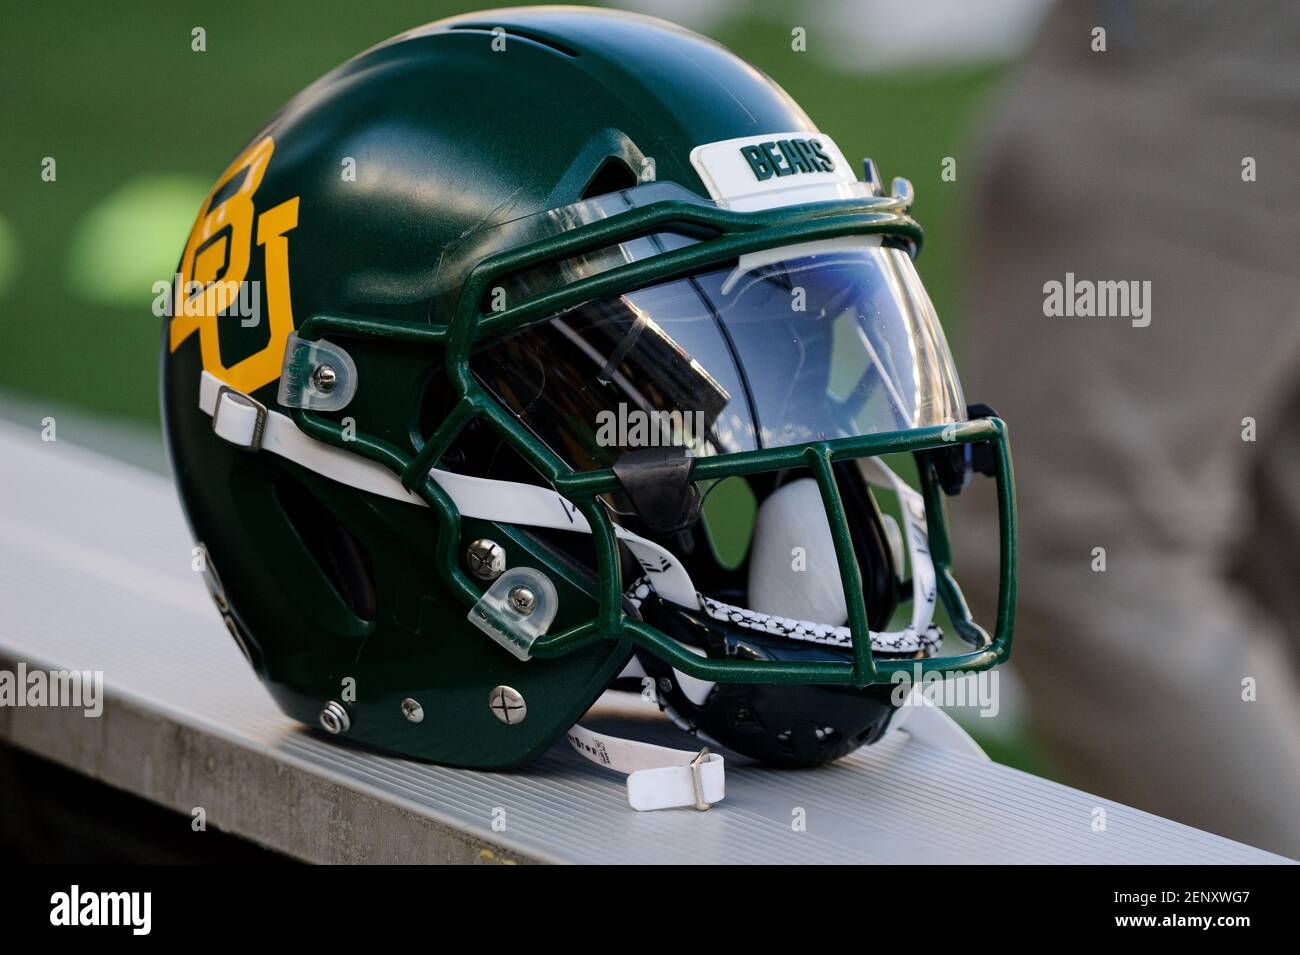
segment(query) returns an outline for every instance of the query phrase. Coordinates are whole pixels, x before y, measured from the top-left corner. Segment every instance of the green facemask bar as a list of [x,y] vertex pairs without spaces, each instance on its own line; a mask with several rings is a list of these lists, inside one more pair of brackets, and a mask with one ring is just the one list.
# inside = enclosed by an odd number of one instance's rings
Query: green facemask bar
[[[381,463],[429,504],[438,522],[437,548],[443,581],[469,610],[484,593],[460,567],[461,517],[453,502],[429,473],[469,421],[482,418],[587,519],[597,552],[599,610],[593,619],[535,640],[530,655],[544,659],[557,658],[598,641],[629,639],[690,676],[714,682],[865,685],[889,681],[893,673],[981,671],[1006,660],[1011,650],[1015,602],[1015,511],[1012,469],[1005,423],[997,417],[694,459],[690,479],[700,482],[798,467],[809,467],[821,491],[845,595],[853,646],[852,663],[707,659],[690,652],[650,623],[625,616],[618,544],[612,520],[597,498],[621,489],[613,469],[576,472],[524,426],[471,375],[470,351],[589,301],[681,277],[751,252],[842,236],[883,235],[919,248],[922,230],[909,215],[911,192],[899,197],[867,196],[744,213],[681,198],[668,198],[487,255],[469,269],[448,324],[439,325],[386,321],[341,314],[319,314],[306,319],[296,333],[303,342],[316,342],[330,334],[425,346],[441,353],[458,401],[432,435],[415,453],[360,431],[346,438],[342,425],[311,409],[293,408],[293,418],[303,433]],[[917,458],[939,598],[959,636],[972,648],[964,652],[920,659],[874,658],[849,527],[832,468],[835,462],[982,442],[990,445],[997,491],[1001,556],[997,615],[992,637],[975,622],[950,570],[951,556],[944,497],[932,462],[924,454]],[[694,244],[589,276],[489,314],[480,309],[490,290],[512,275],[666,230],[700,237]]]

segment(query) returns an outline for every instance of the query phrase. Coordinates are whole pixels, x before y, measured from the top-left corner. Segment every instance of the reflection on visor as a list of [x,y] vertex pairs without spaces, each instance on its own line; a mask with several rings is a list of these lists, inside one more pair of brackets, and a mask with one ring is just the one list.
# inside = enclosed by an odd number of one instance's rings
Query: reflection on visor
[[[609,466],[629,448],[682,443],[701,456],[948,423],[965,419],[963,396],[942,331],[908,254],[866,237],[849,237],[750,254],[706,272],[588,303],[486,348],[471,360],[475,375],[559,455],[578,469]],[[604,272],[610,254],[626,262],[689,240],[674,236],[648,236],[592,258]],[[563,263],[565,281],[581,277],[581,263]]]

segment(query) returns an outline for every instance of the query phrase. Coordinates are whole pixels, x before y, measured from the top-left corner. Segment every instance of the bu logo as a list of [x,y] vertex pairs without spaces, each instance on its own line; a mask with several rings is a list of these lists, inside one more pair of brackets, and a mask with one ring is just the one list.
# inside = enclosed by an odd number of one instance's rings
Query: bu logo
[[[287,233],[297,226],[299,197],[295,196],[258,215],[253,201],[275,147],[269,136],[250,146],[222,173],[203,206],[188,239],[174,290],[168,346],[172,353],[195,332],[199,334],[203,368],[234,389],[248,394],[279,377],[285,345],[294,326],[289,286]],[[227,367],[222,360],[217,320],[236,301],[249,270],[254,237],[257,245],[263,248],[269,335],[264,347]]]

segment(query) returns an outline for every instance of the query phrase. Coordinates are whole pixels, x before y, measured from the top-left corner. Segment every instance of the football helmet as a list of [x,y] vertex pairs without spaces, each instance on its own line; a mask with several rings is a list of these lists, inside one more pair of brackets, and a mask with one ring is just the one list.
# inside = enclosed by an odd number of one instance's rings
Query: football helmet
[[[526,9],[457,17],[410,31],[355,57],[290,100],[219,176],[183,248],[162,343],[162,403],[171,462],[213,596],[233,638],[286,714],[372,747],[455,766],[496,770],[530,761],[566,734],[580,752],[631,775],[630,800],[638,808],[708,804],[722,797],[722,757],[616,740],[574,724],[609,686],[645,687],[679,725],[715,747],[777,764],[813,766],[880,738],[901,704],[896,680],[912,673],[984,670],[1009,654],[1014,606],[1014,497],[1005,424],[983,406],[967,406],[940,325],[912,262],[922,240],[905,179],[886,192],[869,159],[860,180],[839,150],[774,82],[712,41],[646,16],[596,10]],[[944,501],[978,471],[997,481],[1003,570],[993,635],[975,623],[951,574]]]

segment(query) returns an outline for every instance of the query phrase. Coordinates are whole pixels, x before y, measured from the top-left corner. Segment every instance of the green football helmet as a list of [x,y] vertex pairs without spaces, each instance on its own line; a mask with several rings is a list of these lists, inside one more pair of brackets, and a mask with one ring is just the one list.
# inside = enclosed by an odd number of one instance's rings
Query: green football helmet
[[[708,804],[722,797],[720,754],[641,749],[574,725],[607,687],[645,688],[680,726],[717,748],[788,766],[820,764],[880,738],[901,704],[899,681],[922,673],[981,671],[1008,657],[1014,614],[1014,495],[1005,424],[985,406],[966,406],[941,327],[912,263],[922,241],[905,179],[886,193],[869,159],[862,178],[781,88],[716,43],[661,21],[626,13],[559,8],[496,11],[436,22],[376,46],[318,80],[280,110],[218,178],[187,239],[162,342],[162,402],[171,462],[212,593],[233,638],[288,715],[375,748],[460,767],[495,769],[525,764],[566,735],[582,753],[643,780],[629,791],[636,808]],[[997,481],[1003,559],[994,633],[976,625],[950,572],[945,503],[977,471]]]

